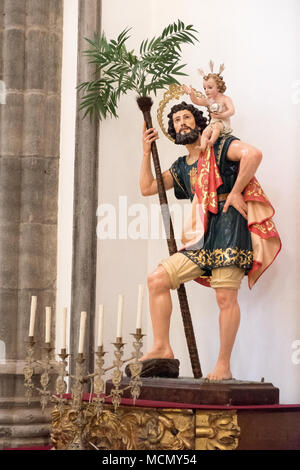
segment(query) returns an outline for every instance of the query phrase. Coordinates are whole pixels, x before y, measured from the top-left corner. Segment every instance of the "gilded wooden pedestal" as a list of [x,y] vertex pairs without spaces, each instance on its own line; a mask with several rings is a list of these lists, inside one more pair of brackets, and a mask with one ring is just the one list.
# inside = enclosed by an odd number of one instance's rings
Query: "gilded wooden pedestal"
[[92,404],[84,404],[80,417],[68,406],[61,412],[55,407],[52,414],[52,431],[51,438],[56,450],[69,449],[130,450],[210,450],[216,449],[231,450],[237,449],[240,432],[238,425],[236,411],[221,411],[182,409],[152,408],[121,406],[115,413],[111,406],[106,405],[103,413],[97,415]]

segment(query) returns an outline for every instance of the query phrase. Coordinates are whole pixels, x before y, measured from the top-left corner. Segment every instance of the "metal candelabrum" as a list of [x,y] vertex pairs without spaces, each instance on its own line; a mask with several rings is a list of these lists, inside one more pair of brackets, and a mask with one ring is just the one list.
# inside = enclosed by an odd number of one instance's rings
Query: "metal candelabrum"
[[[124,344],[122,338],[117,338],[113,344],[115,348],[114,354],[115,356],[112,366],[104,368],[104,357],[106,353],[101,345],[95,352],[95,371],[90,374],[85,374],[85,359],[84,354],[78,353],[76,359],[76,366],[75,375],[69,375],[68,370],[68,355],[66,349],[62,349],[59,355],[59,360],[55,360],[53,353],[54,349],[49,342],[44,344],[43,351],[43,355],[41,360],[35,360],[35,351],[36,343],[33,336],[26,343],[26,354],[24,371],[24,382],[25,396],[29,406],[35,390],[39,392],[42,411],[51,402],[56,404],[60,410],[69,405],[70,401],[66,399],[67,388],[67,378],[73,378],[73,385],[71,390],[71,407],[74,412],[81,413],[83,401],[83,389],[86,382],[91,381],[93,392],[89,394],[89,398],[93,406],[94,412],[99,416],[103,411],[104,402],[111,397],[115,412],[121,404],[122,396],[125,390],[130,389],[134,403],[139,396],[141,383],[140,376],[142,369],[142,365],[139,359],[142,355],[141,349],[143,345],[143,335],[141,329],[136,329],[136,332],[131,334],[134,338],[132,355],[128,358],[123,360],[124,348]],[[123,376],[122,367],[126,362],[130,362],[131,378],[128,386],[122,388],[122,380]],[[105,394],[106,374],[112,370],[112,378],[113,387],[109,396]],[[33,380],[33,376],[38,365],[41,370],[40,381],[40,386],[35,386]],[[58,375],[55,384],[55,390],[49,390],[51,372]]]

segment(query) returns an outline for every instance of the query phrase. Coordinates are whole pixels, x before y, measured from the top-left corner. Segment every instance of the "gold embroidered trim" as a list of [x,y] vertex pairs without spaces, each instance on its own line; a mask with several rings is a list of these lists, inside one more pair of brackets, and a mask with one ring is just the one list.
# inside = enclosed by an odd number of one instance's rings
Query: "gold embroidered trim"
[[185,194],[187,197],[188,199],[189,197],[186,191],[182,186],[179,181],[176,173],[173,169],[170,169],[170,172],[172,176],[173,176],[176,181],[176,182],[181,189]]
[[241,268],[251,268],[253,261],[253,251],[244,249],[234,248],[221,249],[210,250],[206,249],[186,251],[183,251],[185,255],[199,266],[203,268],[209,268],[211,269],[225,266],[229,266],[234,264],[239,266]]
[[216,160],[218,166],[220,163],[221,156],[222,152],[225,142],[227,135],[226,135],[224,136],[223,136],[219,146],[218,152],[216,156]]
[[192,194],[195,194],[195,187],[197,176],[197,169],[198,168],[194,167],[189,171],[190,183],[190,185]]
[[259,231],[264,235],[266,235],[270,233],[270,232],[274,232],[277,233],[277,231],[275,227],[275,225],[272,219],[268,220],[267,220],[262,224],[253,224],[253,228],[254,228]]
[[244,195],[245,197],[249,197],[253,196],[257,198],[263,198],[267,201],[269,201],[269,199],[268,198],[259,184],[256,178],[254,177],[250,182],[247,187],[245,191],[244,190]]

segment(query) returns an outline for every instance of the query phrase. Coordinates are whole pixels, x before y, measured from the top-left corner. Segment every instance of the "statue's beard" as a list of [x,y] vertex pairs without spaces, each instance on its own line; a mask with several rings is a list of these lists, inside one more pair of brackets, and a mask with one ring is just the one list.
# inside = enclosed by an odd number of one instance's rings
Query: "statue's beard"
[[195,143],[198,138],[200,134],[200,133],[197,127],[196,127],[193,129],[188,126],[186,126],[189,130],[190,128],[190,132],[184,133],[178,132],[180,133],[176,133],[175,142],[175,144],[182,145],[186,145]]

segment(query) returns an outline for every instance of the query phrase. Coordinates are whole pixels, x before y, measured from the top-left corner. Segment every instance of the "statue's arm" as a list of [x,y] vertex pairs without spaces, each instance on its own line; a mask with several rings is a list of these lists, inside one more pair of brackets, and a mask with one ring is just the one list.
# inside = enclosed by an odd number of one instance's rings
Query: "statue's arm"
[[234,192],[242,192],[255,174],[258,167],[261,162],[262,158],[262,152],[258,149],[251,145],[244,142],[237,140],[233,140],[230,145],[227,154],[228,159],[234,161],[240,161],[239,173],[235,184],[233,188]]
[[234,140],[230,145],[227,154],[227,159],[240,162],[238,175],[235,183],[227,199],[223,210],[225,213],[230,205],[234,207],[247,219],[247,206],[243,199],[242,193],[254,175],[262,159],[262,154],[260,150],[242,141]]
[[191,85],[188,87],[185,85],[183,85],[183,89],[185,93],[189,95],[192,102],[200,106],[204,106],[208,107],[209,106],[209,102],[208,99],[203,96],[204,97],[197,96],[196,91]]
[[[157,180],[153,177],[150,160],[151,161],[150,157],[145,157],[144,155],[141,169],[140,182],[140,188],[142,196],[150,196],[158,193],[158,187]],[[173,186],[173,178],[169,170],[164,171],[162,174],[165,190],[170,190]]]
[[[154,177],[152,172],[151,163],[151,143],[158,139],[158,133],[153,128],[146,130],[146,126],[144,123],[143,133],[143,137],[142,141],[143,145],[143,157],[141,166],[140,177],[140,188],[142,196],[150,196],[158,193],[158,186],[157,181]],[[162,174],[165,190],[171,189],[173,186],[173,178],[169,170],[165,170]]]

